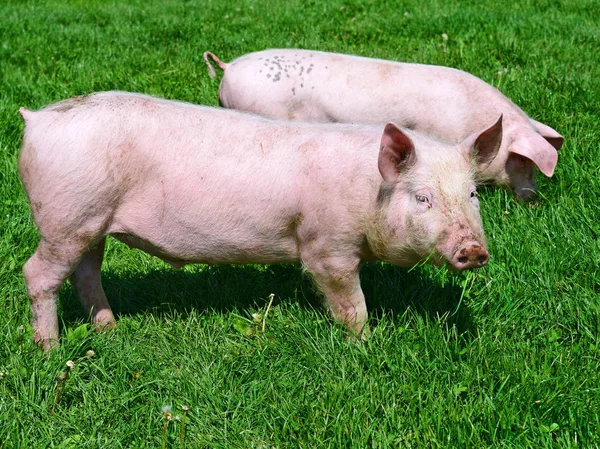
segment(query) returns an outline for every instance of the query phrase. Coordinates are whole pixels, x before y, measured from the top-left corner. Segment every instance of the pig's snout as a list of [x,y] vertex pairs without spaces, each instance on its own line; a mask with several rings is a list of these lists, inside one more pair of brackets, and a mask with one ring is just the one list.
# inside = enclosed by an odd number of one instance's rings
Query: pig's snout
[[478,244],[471,244],[471,245],[463,247],[457,251],[450,262],[455,269],[460,270],[483,267],[489,260],[489,254],[485,248]]
[[524,189],[521,189],[515,190],[517,199],[525,203],[537,203],[539,200],[537,190],[528,188]]

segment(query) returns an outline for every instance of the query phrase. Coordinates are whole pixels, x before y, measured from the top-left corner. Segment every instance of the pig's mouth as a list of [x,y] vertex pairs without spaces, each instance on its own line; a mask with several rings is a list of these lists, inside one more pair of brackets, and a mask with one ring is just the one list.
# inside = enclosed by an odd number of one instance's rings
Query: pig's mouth
[[539,202],[539,198],[538,194],[537,189],[533,188],[520,188],[515,190],[515,195],[516,199],[522,202],[527,204],[531,204],[535,205]]

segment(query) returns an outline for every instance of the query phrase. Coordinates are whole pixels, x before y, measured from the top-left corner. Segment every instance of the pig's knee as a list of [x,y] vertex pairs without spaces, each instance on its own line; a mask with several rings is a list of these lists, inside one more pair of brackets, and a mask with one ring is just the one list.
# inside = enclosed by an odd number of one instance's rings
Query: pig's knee
[[55,296],[62,285],[68,273],[59,266],[45,259],[37,251],[25,264],[23,268],[23,273],[29,297],[31,303],[47,300],[55,299]]

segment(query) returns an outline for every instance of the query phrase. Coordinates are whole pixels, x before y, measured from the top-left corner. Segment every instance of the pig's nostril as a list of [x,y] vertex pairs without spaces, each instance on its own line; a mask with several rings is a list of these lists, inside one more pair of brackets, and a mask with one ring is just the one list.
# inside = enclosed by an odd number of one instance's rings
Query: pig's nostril
[[478,268],[486,265],[489,260],[489,255],[485,249],[478,244],[472,244],[472,245],[461,248],[454,257],[452,263],[456,269],[462,270],[472,268]]

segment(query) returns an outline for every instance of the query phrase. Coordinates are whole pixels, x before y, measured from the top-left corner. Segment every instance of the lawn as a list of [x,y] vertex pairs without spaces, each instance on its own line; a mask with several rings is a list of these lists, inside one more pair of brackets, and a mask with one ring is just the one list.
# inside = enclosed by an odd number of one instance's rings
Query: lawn
[[[600,443],[600,205],[600,29],[597,0],[417,1],[302,1],[70,0],[2,1],[0,10],[0,448],[99,448],[184,447],[195,448],[598,447]],[[97,333],[90,328],[70,285],[65,285],[59,299],[61,347],[46,356],[32,344],[29,308],[21,268],[37,244],[38,237],[16,169],[23,125],[17,108],[35,109],[62,99],[95,91],[116,89],[217,106],[218,79],[210,79],[201,54],[209,49],[226,62],[252,50],[297,47],[456,67],[468,71],[499,88],[530,115],[566,136],[554,178],[537,177],[542,197],[538,205],[520,204],[504,189],[482,188],[479,197],[492,260],[484,269],[461,274],[429,266],[402,269],[379,263],[366,264],[360,272],[374,333],[363,345],[347,341],[344,330],[329,320],[309,280],[298,265],[248,266],[189,266],[179,270],[109,238],[103,269],[103,284],[119,323],[113,331]]]

